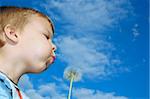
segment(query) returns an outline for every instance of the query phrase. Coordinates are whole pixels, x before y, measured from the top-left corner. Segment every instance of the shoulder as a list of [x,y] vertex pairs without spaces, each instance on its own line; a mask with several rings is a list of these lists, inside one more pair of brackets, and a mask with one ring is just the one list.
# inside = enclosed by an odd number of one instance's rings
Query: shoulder
[[3,79],[0,79],[0,99],[5,99],[3,98],[7,99],[11,99],[12,91],[5,83]]

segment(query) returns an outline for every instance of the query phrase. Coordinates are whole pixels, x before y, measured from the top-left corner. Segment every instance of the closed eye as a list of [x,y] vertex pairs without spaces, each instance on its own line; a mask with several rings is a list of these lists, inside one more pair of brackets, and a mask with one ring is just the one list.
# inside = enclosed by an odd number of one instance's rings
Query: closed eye
[[45,39],[49,39],[49,37],[48,36],[44,34],[44,36],[47,38]]

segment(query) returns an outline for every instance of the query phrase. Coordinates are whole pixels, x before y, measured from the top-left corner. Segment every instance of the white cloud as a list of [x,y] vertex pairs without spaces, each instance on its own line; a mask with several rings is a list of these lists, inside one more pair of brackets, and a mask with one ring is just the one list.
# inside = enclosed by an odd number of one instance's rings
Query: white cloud
[[46,83],[48,84],[39,85],[38,89],[30,89],[25,91],[26,94],[32,99],[66,99],[67,95],[66,97],[66,94],[60,92],[61,88],[60,90],[61,86],[59,86],[54,83]]
[[[102,31],[103,30],[107,27],[114,27],[112,26],[122,19],[128,16],[132,11],[132,7],[129,1],[127,0],[108,0],[110,1],[104,0],[82,0],[75,0],[77,1],[71,0],[64,0],[63,2],[60,0],[54,1],[56,0],[53,0],[49,1],[45,2],[47,3],[42,3],[41,6],[45,8],[49,14],[53,17],[56,22],[63,24],[60,26],[64,28],[60,31],[61,33],[64,29],[65,30],[65,32],[74,34],[79,32],[83,34],[86,32],[90,32],[89,33],[92,31],[98,30]],[[99,33],[101,33],[100,31]]]
[[54,78],[54,80],[59,82],[63,82],[63,79],[57,77],[53,75],[51,76],[53,80]]
[[24,75],[24,77],[23,75],[19,81],[19,86],[26,94],[29,98],[34,99],[66,99],[67,95],[66,97],[66,94],[62,93],[62,91],[68,89],[68,86],[67,88],[65,83],[64,83],[57,85],[55,84],[57,83],[48,83],[41,85],[39,85],[39,87],[35,89],[34,86],[31,81],[28,75]]
[[73,92],[73,96],[76,97],[73,99],[129,99],[127,97],[121,96],[117,96],[113,93],[105,93],[98,90],[89,89],[83,88],[79,89],[75,89]]
[[[31,89],[27,90],[26,89],[26,94],[27,94],[29,98],[34,99],[44,99],[46,98],[40,95],[40,94],[35,91],[37,90]],[[51,98],[47,98],[45,99],[49,99]]]
[[[119,59],[115,59],[110,55],[111,53],[115,48],[109,43],[105,41],[101,40],[98,41],[100,42],[95,41],[91,41],[93,40],[89,38],[77,38],[67,37],[63,37],[56,40],[56,44],[58,45],[59,51],[63,54],[58,54],[58,57],[63,61],[67,63],[69,67],[65,69],[67,70],[71,67],[72,68],[76,68],[77,71],[78,69],[83,77],[84,77],[92,79],[96,78],[100,78],[111,74],[115,71],[115,72],[117,71],[115,67],[115,65],[120,65],[121,61]],[[119,70],[119,67],[116,68]]]
[[30,81],[30,79],[28,75],[23,75],[20,79],[18,85],[19,83],[19,86],[23,89],[21,90],[32,89],[33,87],[33,85]]
[[[39,88],[38,93],[44,96],[50,97],[52,99],[66,99],[66,95],[63,93],[61,93],[62,87],[57,85],[54,83],[50,83],[48,84],[47,84],[39,86]],[[60,83],[60,85],[61,85],[61,84]],[[60,87],[60,88],[59,89],[59,87]]]

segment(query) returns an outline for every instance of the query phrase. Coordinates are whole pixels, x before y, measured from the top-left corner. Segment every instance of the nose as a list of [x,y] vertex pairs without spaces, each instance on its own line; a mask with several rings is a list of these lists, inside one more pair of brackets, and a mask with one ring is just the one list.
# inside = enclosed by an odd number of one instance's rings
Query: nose
[[55,56],[55,52],[57,48],[55,44],[51,41],[51,44],[50,55]]
[[52,51],[56,51],[57,48],[55,44],[52,44]]

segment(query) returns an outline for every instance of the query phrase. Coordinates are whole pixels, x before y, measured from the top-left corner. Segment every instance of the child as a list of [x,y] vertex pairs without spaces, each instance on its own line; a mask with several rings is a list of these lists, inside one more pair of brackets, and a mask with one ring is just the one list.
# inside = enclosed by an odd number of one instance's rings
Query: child
[[25,95],[17,86],[19,79],[23,74],[28,73],[38,73],[48,68],[48,64],[52,64],[55,58],[54,50],[55,51],[56,50],[56,46],[52,43],[52,39],[54,31],[54,28],[52,23],[48,17],[41,13],[33,9],[25,8],[2,6],[4,7],[0,7],[0,99],[29,99]]

